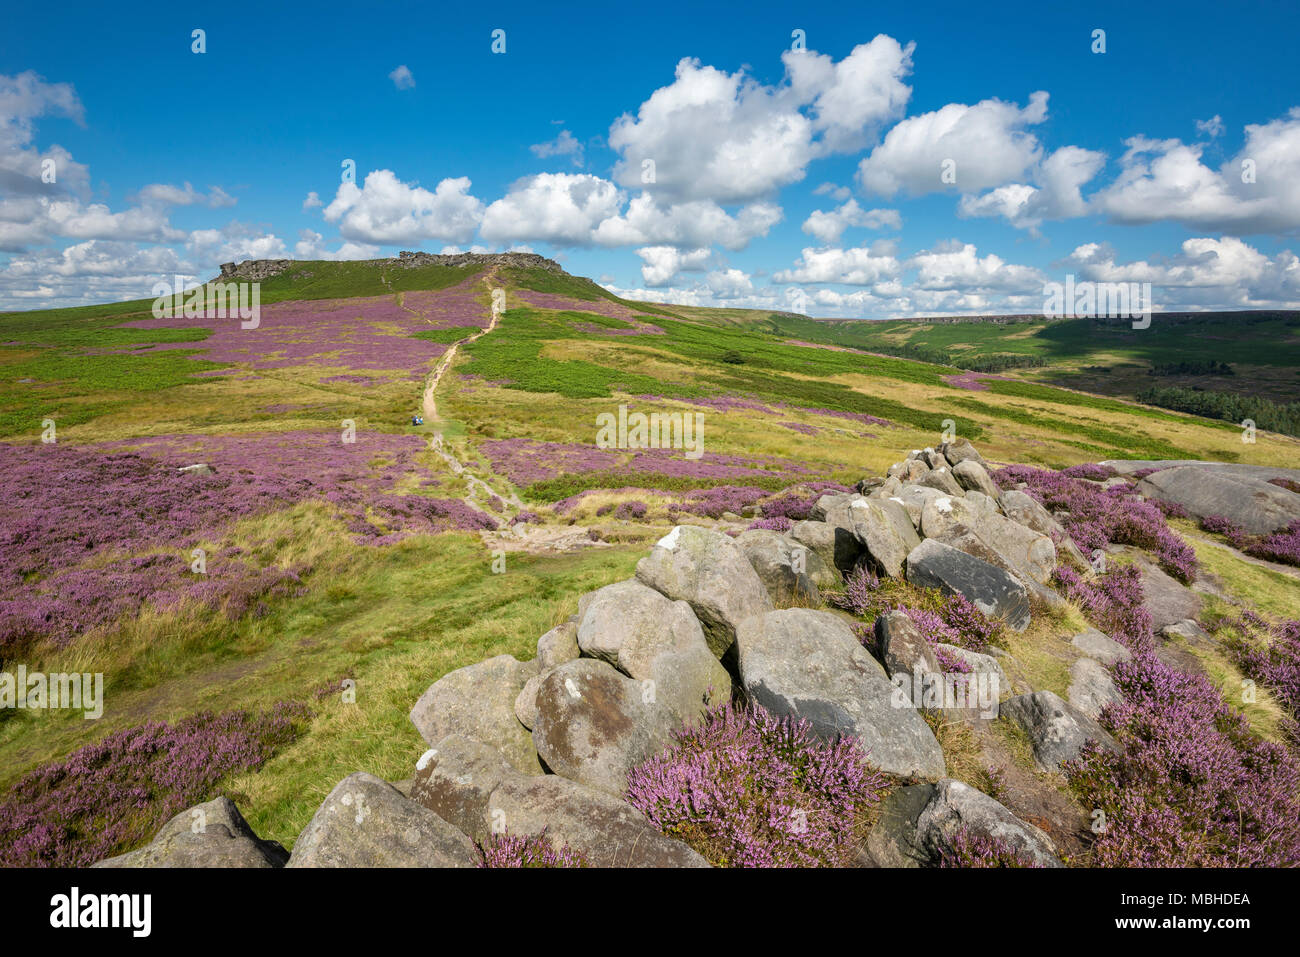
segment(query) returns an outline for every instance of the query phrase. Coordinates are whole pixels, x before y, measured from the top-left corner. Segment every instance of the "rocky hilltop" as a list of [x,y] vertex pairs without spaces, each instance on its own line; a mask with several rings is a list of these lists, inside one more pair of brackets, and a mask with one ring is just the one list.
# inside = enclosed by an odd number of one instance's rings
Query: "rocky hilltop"
[[[539,638],[535,658],[522,662],[506,654],[451,672],[433,682],[414,705],[409,718],[428,747],[407,781],[390,783],[360,771],[337,783],[288,854],[254,834],[232,803],[222,797],[173,818],[150,845],[99,866],[476,866],[494,841],[543,842],[546,855],[610,867],[700,867],[712,864],[696,832],[655,823],[684,774],[696,802],[717,797],[707,771],[729,753],[723,744],[707,746],[710,759],[691,773],[653,763],[684,741],[683,730],[745,714],[757,721],[798,722],[798,733],[830,749],[845,748],[889,789],[869,830],[836,837],[818,860],[851,866],[935,866],[973,853],[1013,859],[1021,866],[1061,867],[1090,825],[1077,804],[1062,808],[1031,796],[1083,755],[1115,755],[1123,749],[1098,719],[1123,701],[1114,666],[1147,654],[1094,629],[1037,637],[1070,649],[1069,686],[1064,696],[1036,684],[1012,654],[990,643],[982,652],[937,640],[908,609],[887,606],[865,630],[845,609],[861,612],[860,592],[893,582],[957,601],[983,624],[1020,632],[1066,602],[1057,589],[1097,573],[1061,525],[1066,513],[1048,511],[1013,467],[993,475],[972,443],[961,440],[913,452],[881,477],[818,499],[810,517],[783,530],[752,528],[732,534],[699,525],[676,525],[636,566],[635,576],[581,596],[576,614]],[[945,722],[976,729],[1003,718],[1031,751],[1036,773],[1021,773],[1022,794],[996,777],[983,790],[957,778]],[[1202,597],[1153,566],[1145,568],[1150,624],[1166,635],[1205,636],[1194,619]],[[1174,498],[1182,485],[1157,479],[1143,495],[1121,478],[1086,481],[1093,495],[1106,496],[1118,483],[1150,515],[1146,498]],[[1271,486],[1279,495],[1273,505],[1300,519],[1300,495]],[[729,827],[746,812],[733,806],[710,826]]]
[[[512,252],[483,254],[477,253],[464,253],[445,255],[406,251],[400,251],[398,257],[368,261],[386,268],[412,268],[426,266],[462,267],[476,265],[487,267],[498,266],[517,268],[538,268],[557,273],[565,273],[557,261],[532,253]],[[261,281],[280,274],[302,262],[289,259],[273,260],[248,260],[237,263],[221,264],[220,274],[214,281]]]

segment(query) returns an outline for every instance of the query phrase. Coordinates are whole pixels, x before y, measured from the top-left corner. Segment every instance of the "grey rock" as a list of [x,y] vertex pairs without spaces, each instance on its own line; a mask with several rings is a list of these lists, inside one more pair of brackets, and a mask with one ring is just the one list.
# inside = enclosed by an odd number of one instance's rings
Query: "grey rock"
[[952,467],[953,476],[962,489],[970,491],[978,491],[994,500],[1000,495],[1000,490],[983,465],[973,459],[967,459]]
[[953,849],[952,839],[959,831],[1001,841],[1010,846],[1018,856],[1042,867],[1063,867],[1053,842],[1041,829],[1018,818],[995,799],[960,781],[945,779],[936,784],[931,798],[917,817],[917,833],[931,860],[936,862]]
[[930,644],[905,612],[895,611],[877,616],[874,628],[876,655],[891,679],[900,673],[911,677],[917,669],[923,674],[940,672],[941,668]]
[[1122,696],[1105,667],[1097,661],[1088,657],[1083,657],[1072,663],[1070,671],[1071,682],[1068,688],[1068,700],[1071,705],[1090,718],[1097,719],[1106,705],[1121,702]]
[[451,735],[424,753],[417,763],[416,770],[409,795],[410,799],[429,809],[474,840],[483,841],[491,833],[483,821],[491,794],[504,780],[523,777],[492,748],[459,735]]
[[357,772],[344,779],[329,794],[295,844],[288,867],[475,867],[478,859],[472,843],[462,831],[426,807],[407,798],[389,784],[370,774]]
[[1090,628],[1070,638],[1072,645],[1085,655],[1105,665],[1113,665],[1120,661],[1126,661],[1132,659],[1132,654],[1126,647],[1095,629]]
[[1111,750],[1118,750],[1118,746],[1110,735],[1094,720],[1067,703],[1051,691],[1044,690],[1007,699],[1001,706],[1001,714],[1025,730],[1032,742],[1036,763],[1045,770],[1058,771],[1064,762],[1074,759],[1088,740],[1095,740],[1101,746]]
[[548,671],[561,664],[580,657],[580,650],[577,640],[577,621],[570,620],[556,626],[539,638],[537,648],[537,663],[539,672]]
[[735,540],[747,557],[775,604],[784,605],[799,603],[821,604],[820,591],[808,570],[809,556],[816,556],[810,549],[773,530],[753,529],[741,533]]
[[432,746],[449,735],[460,734],[496,748],[513,766],[526,773],[541,774],[542,770],[530,734],[519,722],[514,709],[515,702],[528,679],[539,672],[536,660],[522,663],[507,654],[499,656],[450,672],[428,688],[411,711],[410,719],[426,742]]
[[986,465],[980,454],[968,440],[959,438],[951,442],[940,445],[939,449],[951,465],[955,467],[965,461],[972,460],[982,465]]
[[844,620],[830,613],[805,609],[785,609],[752,618],[742,624],[737,640],[740,676],[748,698],[771,712],[808,720],[816,735],[828,741],[844,734],[854,736],[873,764],[890,774],[935,779],[944,773],[944,756],[931,730],[913,707],[896,705],[895,688],[880,666],[860,644]]
[[682,525],[676,527],[656,544],[650,555],[641,559],[636,568],[636,578],[671,599],[688,602],[701,623],[710,649],[720,659],[734,643],[737,626],[747,618],[770,610],[773,606],[766,589],[740,548],[726,535],[703,527]]
[[1151,615],[1153,627],[1157,630],[1187,619],[1195,619],[1200,612],[1204,600],[1202,596],[1171,577],[1152,562],[1141,556],[1136,559],[1142,573],[1144,599],[1143,604]]
[[1300,494],[1268,483],[1265,479],[1238,472],[1209,469],[1198,466],[1181,466],[1163,470],[1150,475],[1140,481],[1137,488],[1146,496],[1181,505],[1194,517],[1201,518],[1211,515],[1221,515],[1248,533],[1262,535],[1281,529],[1300,518]]
[[519,722],[527,729],[531,730],[536,722],[537,709],[536,700],[537,691],[545,674],[538,674],[529,678],[516,698],[514,705],[514,712]]
[[1031,616],[1028,595],[1024,584],[1003,569],[930,538],[909,552],[906,564],[907,581],[915,585],[938,588],[950,594],[961,593],[987,615],[1004,619],[1013,629],[1022,630],[1028,626]]
[[895,496],[889,498],[903,507],[912,522],[914,529],[920,531],[924,506],[929,502],[942,498],[952,498],[938,489],[912,484],[903,486]]
[[[807,547],[818,556],[822,563],[842,573],[851,570],[862,556],[864,548],[850,530],[821,521],[806,520],[795,523],[789,534],[793,540]],[[827,587],[833,587],[833,582]]]
[[278,842],[261,840],[252,830],[233,803],[222,796],[177,814],[161,828],[150,843],[141,848],[94,864],[96,868],[246,867],[257,868],[283,867],[290,856]]
[[933,470],[919,480],[919,485],[936,489],[947,495],[959,497],[965,495],[962,487],[957,481],[952,472],[946,467],[941,467]]

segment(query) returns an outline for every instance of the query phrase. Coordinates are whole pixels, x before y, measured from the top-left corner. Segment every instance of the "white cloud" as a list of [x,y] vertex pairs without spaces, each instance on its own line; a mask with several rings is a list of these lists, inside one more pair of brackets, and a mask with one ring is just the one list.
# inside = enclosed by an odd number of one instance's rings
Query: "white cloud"
[[380,248],[374,245],[354,242],[344,242],[335,250],[328,249],[321,234],[309,229],[302,229],[299,234],[299,239],[294,248],[294,258],[301,260],[316,260],[345,261],[371,259],[379,256]]
[[188,181],[182,187],[158,183],[145,186],[129,199],[140,203],[173,206],[183,206],[198,205],[213,208],[223,208],[233,206],[238,202],[219,187],[211,187],[207,196],[196,190]]
[[554,140],[529,146],[530,151],[540,158],[548,158],[554,156],[569,157],[575,166],[580,167],[584,166],[584,146],[565,128]]
[[[892,38],[881,36],[857,48],[838,64],[829,57],[806,51],[785,52],[786,82],[778,87],[760,84],[742,72],[728,73],[686,57],[678,63],[674,83],[656,90],[639,108],[635,116],[625,114],[613,123],[607,142],[620,155],[612,178],[623,187],[652,189],[667,204],[697,200],[731,204],[766,198],[782,187],[803,179],[808,162],[827,153],[861,145],[878,125],[900,114],[911,91],[901,80],[909,72],[911,47],[903,48]],[[645,178],[647,160],[654,164],[654,179]]]
[[405,64],[399,66],[392,70],[388,75],[398,90],[410,89],[415,87],[416,84],[412,72]]
[[729,301],[752,296],[754,289],[752,282],[749,276],[741,270],[734,268],[711,272],[705,277],[705,283],[715,299]]
[[302,211],[306,212],[310,209],[323,206],[322,200],[316,191],[310,191],[302,204]]
[[1213,139],[1222,135],[1226,128],[1221,116],[1217,114],[1207,120],[1196,120],[1195,125],[1198,132]]
[[819,210],[813,211],[803,225],[801,229],[829,246],[838,243],[844,231],[851,226],[872,229],[890,228],[901,229],[901,216],[897,210],[887,209],[863,210],[854,199],[850,200],[831,212]]
[[1112,184],[1091,198],[1094,207],[1115,222],[1129,225],[1172,220],[1196,230],[1219,231],[1237,235],[1285,233],[1300,228],[1300,106],[1266,124],[1245,126],[1245,141],[1238,154],[1215,171],[1202,163],[1203,145],[1183,143],[1177,139],[1153,140],[1139,135],[1126,141],[1128,149],[1121,159],[1122,172]]
[[708,247],[690,250],[681,250],[672,246],[650,246],[637,249],[636,253],[644,260],[641,270],[643,280],[649,287],[664,286],[670,282],[681,272],[697,272],[705,270],[714,256]]
[[481,236],[489,242],[507,242],[517,240],[543,241],[561,245],[590,245],[594,230],[603,220],[616,216],[622,201],[622,194],[613,183],[589,174],[544,173],[516,182],[504,197],[492,203],[482,217]]
[[1027,294],[1040,292],[1045,279],[1044,274],[1035,268],[1008,263],[995,254],[979,257],[976,245],[953,240],[936,244],[932,249],[915,254],[906,261],[907,268],[917,270],[917,277],[911,288],[917,290],[970,293],[1012,293]]
[[869,286],[898,276],[901,268],[894,242],[881,240],[868,247],[815,249],[806,247],[792,269],[777,272],[773,278],[780,283],[832,283]]
[[1036,229],[1045,220],[1083,216],[1087,211],[1087,202],[1082,195],[1082,187],[1096,176],[1105,164],[1105,154],[1073,146],[1067,146],[1054,151],[1031,171],[1031,177],[1038,185],[1015,183],[1000,186],[980,196],[964,195],[959,204],[959,214],[966,217],[1001,216],[1018,228]]
[[248,259],[275,259],[290,258],[283,240],[271,233],[260,231],[255,227],[233,221],[223,228],[200,229],[189,233],[185,247],[192,261],[198,266],[200,271],[215,271],[221,263],[242,261]]
[[851,190],[847,187],[842,186],[829,182],[824,182],[813,190],[813,195],[826,195],[835,201],[843,203],[851,197]]
[[644,244],[678,246],[684,248],[697,248],[717,243],[730,250],[742,249],[755,238],[764,235],[782,219],[782,210],[773,203],[759,202],[743,206],[733,215],[714,202],[706,200],[691,201],[662,207],[649,194],[643,193],[631,200],[625,213],[612,215],[600,222],[592,236],[597,244],[608,247]]
[[[1025,128],[1046,120],[1048,93],[1040,91],[1032,94],[1025,108],[993,98],[972,105],[949,104],[936,111],[915,115],[899,122],[886,135],[883,142],[859,163],[858,176],[864,190],[890,198],[901,191],[914,196],[948,189],[970,194],[1020,179],[1042,156],[1037,138]],[[955,182],[947,185],[941,178],[946,161],[955,162]]]
[[483,215],[483,203],[468,193],[472,182],[466,177],[442,179],[432,193],[421,187],[405,184],[389,169],[370,171],[360,189],[353,183],[341,183],[334,200],[323,210],[324,219],[332,223],[339,223],[340,234],[346,239],[381,244],[407,244],[432,239],[448,242],[465,242],[470,239]]

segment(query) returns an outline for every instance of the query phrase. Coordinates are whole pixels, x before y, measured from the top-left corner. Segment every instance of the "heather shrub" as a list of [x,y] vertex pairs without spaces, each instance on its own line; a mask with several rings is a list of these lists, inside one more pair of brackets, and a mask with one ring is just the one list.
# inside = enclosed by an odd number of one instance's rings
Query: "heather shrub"
[[1234,547],[1240,548],[1247,544],[1248,537],[1242,529],[1225,517],[1220,515],[1210,515],[1202,518],[1199,522],[1199,527],[1204,531],[1225,536]]
[[792,519],[782,516],[758,519],[754,521],[745,530],[763,529],[781,532],[788,532],[793,526]]
[[1300,764],[1288,749],[1254,736],[1245,717],[1227,705],[1209,679],[1172,670],[1146,651],[1114,667],[1114,678],[1125,699],[1103,711],[1102,723],[1114,734],[1122,749],[1118,755],[1089,744],[1065,770],[1084,807],[1103,812],[1105,825],[1093,845],[1093,861],[1100,866],[1149,867],[1300,866]]
[[1118,474],[1113,468],[1096,463],[1084,463],[1064,468],[1059,474],[1069,477],[1097,481],[1103,481]]
[[476,842],[476,848],[479,854],[478,866],[482,868],[573,868],[587,866],[584,857],[565,844],[558,848],[543,834],[539,835],[517,836],[506,833],[490,835],[484,842]]
[[949,845],[943,848],[938,864],[939,868],[1039,868],[1041,865],[1022,855],[1011,844],[1000,838],[974,832],[966,827],[959,827],[951,836]]
[[1273,484],[1281,488],[1300,494],[1300,483],[1293,480],[1279,477],[1266,480],[1271,484]]
[[[973,651],[983,651],[1001,635],[1001,622],[986,617],[969,600],[959,594],[946,595],[936,589],[922,589],[890,578],[880,579],[864,565],[858,565],[844,577],[844,591],[826,596],[830,604],[872,622],[880,615],[896,610],[905,612],[931,644],[941,643],[954,645]],[[963,667],[952,670],[969,670]]]
[[1152,617],[1143,604],[1144,595],[1140,570],[1134,565],[1115,566],[1093,579],[1087,579],[1072,567],[1061,565],[1053,572],[1054,583],[1072,600],[1081,606],[1090,620],[1113,638],[1126,646],[1136,654],[1150,649],[1154,640]]
[[301,705],[285,703],[260,716],[244,711],[198,714],[172,725],[157,721],[113,733],[99,742],[79,748],[62,761],[40,767],[21,778],[0,805],[0,866],[83,866],[130,849],[148,840],[162,824],[184,809],[212,798],[219,781],[236,772],[258,768],[280,748],[293,741],[307,712]]
[[1227,635],[1225,643],[1230,657],[1245,676],[1267,687],[1274,693],[1288,713],[1292,723],[1285,729],[1294,741],[1300,742],[1297,732],[1300,720],[1300,621],[1290,620],[1273,625],[1256,615],[1245,613],[1232,624],[1238,635]]
[[1166,572],[1185,583],[1195,579],[1197,565],[1194,551],[1169,528],[1164,514],[1157,506],[1141,499],[1134,487],[1127,484],[1106,489],[1061,473],[1024,466],[1011,466],[997,471],[994,477],[1003,488],[1022,482],[1026,484],[1028,492],[1049,510],[1068,513],[1061,522],[1075,544],[1089,553],[1110,543],[1131,545],[1151,551]]
[[614,513],[615,518],[621,520],[638,520],[644,518],[647,513],[647,508],[646,504],[640,501],[627,501],[619,504]]
[[1292,523],[1284,529],[1263,537],[1246,548],[1246,552],[1253,556],[1267,560],[1291,565],[1300,566],[1300,520]]
[[774,716],[758,707],[725,705],[708,712],[700,726],[678,731],[672,747],[629,773],[628,801],[664,833],[683,840],[716,866],[759,867],[841,866],[853,856],[866,812],[879,801],[886,778],[870,766],[854,739],[846,737],[824,744],[813,735],[807,722]]
[[678,506],[680,510],[699,515],[717,519],[727,512],[738,514],[746,507],[752,505],[767,494],[766,490],[753,486],[718,486],[713,488],[695,490],[689,493],[684,501]]

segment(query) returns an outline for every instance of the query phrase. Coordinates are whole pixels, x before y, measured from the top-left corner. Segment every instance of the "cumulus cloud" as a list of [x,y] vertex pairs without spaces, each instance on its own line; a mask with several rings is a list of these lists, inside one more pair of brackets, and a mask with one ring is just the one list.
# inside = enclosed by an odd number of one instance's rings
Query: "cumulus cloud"
[[879,125],[900,115],[911,91],[902,80],[911,69],[911,46],[904,48],[891,38],[880,35],[839,62],[810,51],[787,51],[783,56],[787,79],[779,87],[760,84],[740,71],[731,74],[686,57],[677,64],[674,82],[655,91],[638,109],[636,115],[626,114],[613,123],[607,142],[620,155],[612,177],[622,187],[651,189],[668,203],[708,199],[723,204],[743,203],[767,197],[780,188],[803,179],[810,160],[835,151],[857,147],[876,131]]
[[1105,154],[1069,145],[1054,151],[1035,167],[1030,176],[1038,185],[1015,183],[1000,186],[980,196],[964,195],[959,204],[959,214],[966,217],[1001,216],[1018,228],[1036,229],[1043,221],[1081,216],[1086,213],[1088,204],[1082,194],[1082,187],[1093,179],[1105,164]]
[[791,270],[778,271],[773,278],[780,283],[832,283],[867,286],[897,277],[901,268],[894,242],[881,240],[868,247],[843,248],[805,248]]
[[185,243],[185,248],[190,261],[204,271],[215,272],[220,263],[241,261],[247,259],[276,259],[289,258],[284,241],[273,234],[250,225],[233,221],[222,228],[199,229],[189,233]]
[[468,242],[483,216],[483,203],[470,194],[471,180],[465,177],[443,179],[432,192],[421,187],[404,183],[390,170],[381,169],[368,173],[362,187],[346,182],[341,184],[334,199],[322,212],[326,221],[339,224],[339,232],[345,239],[380,244],[412,244],[432,239],[447,242]]
[[299,239],[294,248],[294,258],[301,260],[317,260],[340,261],[360,260],[376,258],[380,250],[378,246],[350,241],[342,243],[337,249],[331,250],[324,243],[322,234],[309,229],[302,229],[299,234]]
[[150,184],[144,187],[129,199],[140,203],[175,206],[185,206],[198,205],[213,208],[233,207],[237,201],[219,187],[211,187],[206,195],[196,190],[188,181],[180,187],[169,184]]
[[399,66],[392,70],[388,75],[398,90],[410,89],[415,87],[416,84],[412,72],[405,64]]
[[877,229],[885,228],[900,229],[902,221],[898,210],[886,209],[863,210],[855,200],[850,200],[830,212],[819,210],[814,211],[803,224],[802,230],[829,246],[838,243],[844,231],[850,227]]
[[625,213],[612,215],[600,222],[593,234],[594,243],[608,247],[645,244],[673,245],[686,248],[696,248],[716,243],[732,251],[743,248],[756,237],[763,236],[783,218],[782,210],[773,203],[759,202],[748,204],[731,214],[712,201],[698,200],[662,206],[648,194],[643,193],[631,200]]
[[650,287],[666,286],[681,272],[703,272],[714,256],[709,248],[682,250],[672,246],[650,246],[637,249],[636,253],[644,260],[641,270],[643,281]]
[[1036,268],[1009,263],[993,253],[980,257],[974,244],[952,240],[936,244],[932,249],[915,254],[907,260],[907,266],[917,271],[917,277],[912,287],[919,290],[942,291],[957,291],[967,293],[1027,293],[1041,291],[1046,276]]
[[305,212],[313,208],[317,208],[324,205],[319,195],[316,191],[310,191],[302,204],[302,211]]
[[589,174],[544,173],[516,182],[504,197],[493,202],[483,215],[480,235],[489,242],[507,242],[517,240],[545,241],[559,245],[590,245],[594,231],[601,222],[616,215],[622,202],[622,194],[613,183]]
[[[1026,129],[1046,120],[1048,93],[1033,92],[1025,108],[993,98],[971,105],[949,104],[938,110],[906,118],[889,130],[882,143],[860,162],[857,175],[864,190],[890,198],[901,192],[916,196],[949,189],[969,194],[1019,180],[1039,160],[1043,152],[1035,135]],[[948,184],[941,179],[946,161],[954,162],[955,182]]]
[[530,151],[540,158],[549,158],[554,156],[569,157],[574,166],[580,167],[584,166],[584,146],[565,128],[554,140],[529,146]]
[[1239,235],[1284,233],[1300,228],[1300,106],[1266,124],[1246,125],[1242,150],[1215,170],[1202,163],[1203,145],[1185,144],[1178,139],[1155,140],[1140,136],[1126,140],[1127,151],[1121,158],[1121,173],[1112,184],[1092,197],[1094,207],[1115,222],[1129,225],[1173,220],[1195,230],[1218,231]]

